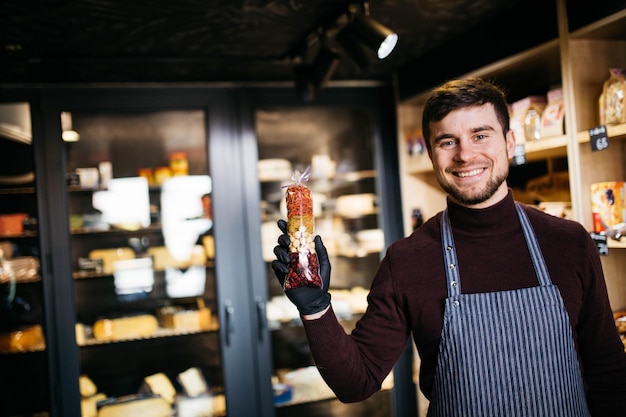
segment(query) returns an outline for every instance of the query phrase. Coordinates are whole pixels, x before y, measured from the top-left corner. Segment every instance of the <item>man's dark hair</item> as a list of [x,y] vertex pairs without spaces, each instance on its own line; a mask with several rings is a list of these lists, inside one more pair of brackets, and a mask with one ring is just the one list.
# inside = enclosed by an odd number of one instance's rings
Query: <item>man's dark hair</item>
[[495,110],[497,118],[505,135],[509,129],[509,113],[505,94],[502,88],[494,83],[486,81],[480,78],[469,78],[449,81],[433,89],[424,107],[422,118],[422,132],[428,149],[431,149],[430,138],[430,123],[440,121],[450,112],[459,109],[491,103]]

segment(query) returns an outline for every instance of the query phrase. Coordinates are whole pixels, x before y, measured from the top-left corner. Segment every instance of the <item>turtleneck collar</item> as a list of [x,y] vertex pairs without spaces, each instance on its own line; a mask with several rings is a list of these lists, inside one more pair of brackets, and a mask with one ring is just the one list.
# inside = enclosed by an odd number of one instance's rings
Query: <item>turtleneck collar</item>
[[455,235],[467,235],[471,237],[485,237],[500,234],[509,230],[520,227],[515,207],[515,203],[511,189],[509,188],[507,196],[499,202],[489,207],[480,209],[474,209],[461,206],[453,202],[448,197],[447,202],[449,218]]

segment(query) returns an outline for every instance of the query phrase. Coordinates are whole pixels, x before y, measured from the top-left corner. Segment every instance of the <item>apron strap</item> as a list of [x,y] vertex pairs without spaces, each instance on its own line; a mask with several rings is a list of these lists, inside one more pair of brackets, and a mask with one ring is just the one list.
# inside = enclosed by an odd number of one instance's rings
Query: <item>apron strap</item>
[[[451,225],[447,207],[442,213],[441,222],[441,233],[442,245],[447,282],[448,294],[449,298],[461,294],[460,275],[458,267],[458,261],[455,248]],[[533,229],[527,216],[521,205],[515,201],[515,206],[525,239],[538,280],[540,286],[547,286],[552,284],[545,262]]]
[[533,229],[527,216],[521,205],[517,202],[515,203],[520,223],[521,223],[525,238],[538,279],[540,286],[547,286],[552,284],[550,276],[546,266],[545,261],[540,248]]

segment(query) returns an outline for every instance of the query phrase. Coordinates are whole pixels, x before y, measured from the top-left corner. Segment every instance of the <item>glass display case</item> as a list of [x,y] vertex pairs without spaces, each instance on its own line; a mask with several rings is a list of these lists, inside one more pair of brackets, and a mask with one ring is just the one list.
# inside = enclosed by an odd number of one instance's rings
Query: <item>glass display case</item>
[[298,311],[286,297],[271,268],[271,261],[275,258],[273,250],[280,232],[276,224],[277,219],[287,219],[285,187],[295,181],[294,172],[304,173],[308,168],[310,176],[303,184],[311,190],[316,234],[322,235],[333,269],[330,287],[333,307],[347,332],[353,329],[356,321],[365,310],[368,290],[385,246],[383,231],[379,223],[379,207],[374,164],[373,123],[369,113],[357,108],[310,107],[306,108],[265,108],[256,112],[256,132],[259,158],[257,166],[261,199],[261,230],[262,252],[267,270],[268,299],[266,310],[271,337],[273,366],[274,400],[277,416],[305,415],[387,416],[391,414],[390,391],[393,387],[393,374],[389,375],[381,391],[362,404],[341,404],[324,382],[314,365]]
[[213,186],[207,146],[206,114],[203,110],[161,110],[152,112],[98,113],[61,113],[65,143],[68,210],[72,273],[74,285],[76,342],[80,358],[80,392],[83,417],[105,408],[120,410],[127,416],[146,408],[181,417],[198,415],[225,416],[226,411],[216,280],[212,209]]
[[[387,242],[400,236],[396,156],[394,137],[393,97],[388,89],[342,89],[314,107],[296,105],[289,89],[261,89],[235,93],[219,88],[79,88],[5,91],[4,102],[28,103],[33,133],[13,132],[5,139],[6,126],[0,123],[0,216],[18,214],[19,232],[3,231],[0,245],[30,260],[37,272],[0,282],[2,337],[26,325],[40,326],[43,334],[22,351],[0,351],[0,366],[11,381],[1,392],[2,415],[26,417],[94,417],[106,407],[116,415],[142,415],[136,408],[146,408],[171,417],[207,416],[284,416],[299,415],[412,416],[412,385],[395,370],[382,391],[360,404],[342,404],[327,389],[298,391],[300,396],[277,404],[273,383],[312,376],[311,388],[320,388],[300,322],[279,297],[282,293],[267,259],[268,238],[274,246],[278,233],[276,222],[284,210],[282,185],[291,181],[292,170],[310,167],[314,172],[308,183],[315,194],[316,226],[332,253],[334,306],[347,330],[355,324],[381,253],[381,229]],[[290,166],[278,177],[259,170],[271,159],[287,160]],[[16,301],[21,315],[6,312],[9,299]]]
[[32,139],[30,105],[26,103],[2,103],[0,107],[0,368],[5,379],[0,395],[0,401],[3,415],[12,416],[48,415],[49,409],[48,359],[46,341],[47,330],[44,315],[43,279],[40,268],[40,236],[38,232],[38,209],[33,146]]

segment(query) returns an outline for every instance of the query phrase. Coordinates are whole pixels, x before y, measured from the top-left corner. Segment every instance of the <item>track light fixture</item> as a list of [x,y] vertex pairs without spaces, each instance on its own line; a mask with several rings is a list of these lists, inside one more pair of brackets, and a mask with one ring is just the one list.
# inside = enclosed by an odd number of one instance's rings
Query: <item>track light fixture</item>
[[356,38],[353,33],[345,28],[336,35],[335,39],[342,49],[361,70],[365,70],[369,66],[372,55],[371,51]]
[[374,51],[379,59],[384,59],[393,51],[398,39],[398,35],[383,25],[366,15],[358,13],[354,15],[352,20],[346,29],[352,33],[367,46]]
[[[394,49],[398,40],[398,35],[369,16],[369,0],[350,0],[346,11],[333,22],[325,22],[317,28],[315,32],[309,33],[302,44],[297,44],[298,48],[297,55],[301,57],[300,63],[294,70],[298,95],[305,101],[312,101],[318,92],[325,87],[332,76],[339,62],[341,57],[335,48],[339,46],[343,52],[362,70],[366,69],[371,62],[373,53],[380,59],[386,58]],[[312,61],[305,59],[307,54],[316,43],[317,52]]]
[[340,58],[339,54],[333,49],[323,44],[320,48],[311,66],[310,78],[313,84],[319,89],[324,88],[332,76],[339,62]]
[[301,65],[295,68],[294,72],[296,77],[296,86],[299,97],[304,101],[311,101],[315,98],[318,91],[324,88],[332,76],[339,62],[340,58],[339,54],[333,49],[324,45],[319,50],[312,63],[308,65]]
[[[384,59],[392,52],[395,47],[398,40],[398,35],[388,28],[375,20],[370,15],[368,1],[359,1],[350,5],[348,12],[349,22],[343,31],[345,31],[369,48],[374,51],[379,59]],[[358,11],[359,8],[357,3],[360,3],[360,7],[361,11]]]

